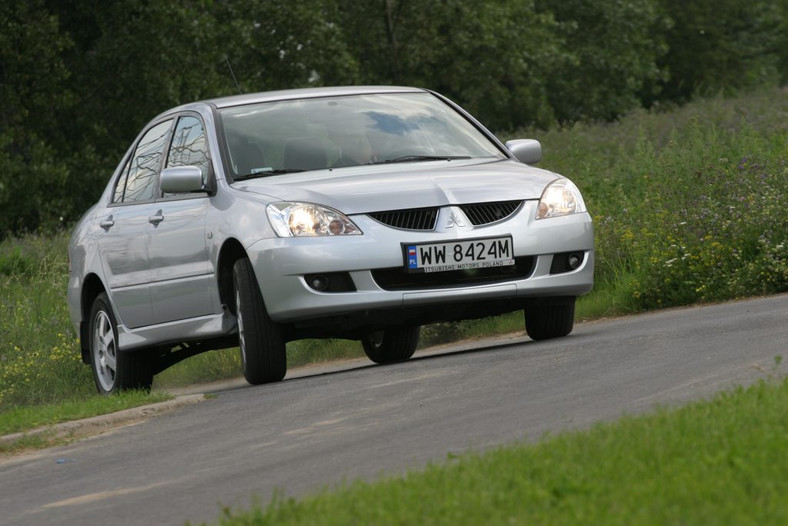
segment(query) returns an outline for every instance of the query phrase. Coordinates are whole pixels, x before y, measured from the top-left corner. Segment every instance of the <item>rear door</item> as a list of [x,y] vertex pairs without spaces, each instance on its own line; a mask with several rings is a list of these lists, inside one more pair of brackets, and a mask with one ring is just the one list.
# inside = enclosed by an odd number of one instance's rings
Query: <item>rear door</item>
[[120,318],[119,322],[130,328],[134,328],[150,324],[153,320],[150,292],[150,276],[148,236],[156,210],[156,198],[158,179],[165,147],[168,143],[173,122],[169,119],[155,124],[144,133],[116,182],[111,202],[97,219],[99,223],[98,247],[111,298]]

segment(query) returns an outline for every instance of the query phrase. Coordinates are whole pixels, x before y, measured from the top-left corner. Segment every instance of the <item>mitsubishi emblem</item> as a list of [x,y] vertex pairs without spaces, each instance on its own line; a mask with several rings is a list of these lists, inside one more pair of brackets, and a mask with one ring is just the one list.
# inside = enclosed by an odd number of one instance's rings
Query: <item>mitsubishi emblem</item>
[[450,212],[450,215],[446,223],[446,227],[447,229],[455,227],[462,228],[466,226],[462,213],[452,208]]

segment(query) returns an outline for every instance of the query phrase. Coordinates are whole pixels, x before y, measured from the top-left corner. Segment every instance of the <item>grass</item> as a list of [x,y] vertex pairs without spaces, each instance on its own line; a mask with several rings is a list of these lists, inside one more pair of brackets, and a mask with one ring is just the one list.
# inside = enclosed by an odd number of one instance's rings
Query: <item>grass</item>
[[0,435],[5,435],[74,420],[81,419],[122,410],[147,404],[169,400],[172,396],[162,392],[147,393],[140,391],[127,391],[111,397],[102,396],[97,394],[82,399],[50,404],[46,404],[29,407],[15,407],[0,414]]
[[3,337],[0,341],[0,414],[13,408],[54,403],[64,400],[81,400],[94,394],[90,370],[81,363],[79,344],[69,319],[65,296],[67,277],[66,234],[52,236],[30,235],[22,239],[7,239],[0,243],[0,333]]
[[[584,124],[547,132],[525,130],[512,135],[538,137],[544,145],[543,167],[568,175],[580,186],[595,221],[597,261],[595,290],[578,301],[578,319],[617,315],[664,307],[716,301],[788,291],[788,138],[788,90],[770,90],[730,99],[717,98],[699,101],[681,108],[637,112],[611,124]],[[0,414],[21,408],[91,399],[94,391],[90,370],[80,362],[79,343],[70,324],[65,299],[67,278],[66,233],[33,236],[0,241],[0,346]],[[213,351],[187,360],[155,377],[155,390],[240,375],[240,364],[237,350]],[[429,325],[422,329],[422,346],[522,330],[522,316],[514,314],[478,321]],[[358,343],[339,340],[307,341],[288,344],[289,366],[364,355]]]
[[[84,398],[55,403],[31,406],[18,406],[0,413],[0,436],[22,433],[32,430],[50,427],[60,423],[102,415],[131,408],[172,399],[172,395],[162,392],[151,393],[139,391],[129,391],[108,397],[95,394]],[[72,440],[69,435],[62,436],[55,432],[45,432],[21,436],[13,440],[0,441],[0,455],[9,454],[31,449],[39,449],[67,443]]]
[[788,379],[771,379],[677,409],[663,408],[650,415],[626,417],[614,423],[596,424],[592,429],[550,436],[535,444],[525,443],[485,452],[450,457],[444,462],[430,465],[424,470],[373,482],[357,481],[301,499],[276,498],[265,506],[253,505],[249,511],[225,510],[219,525],[314,524],[328,525],[369,524],[426,524],[469,525],[486,524],[625,525],[700,524],[775,525],[788,523],[788,440],[788,419],[785,408],[788,404]]

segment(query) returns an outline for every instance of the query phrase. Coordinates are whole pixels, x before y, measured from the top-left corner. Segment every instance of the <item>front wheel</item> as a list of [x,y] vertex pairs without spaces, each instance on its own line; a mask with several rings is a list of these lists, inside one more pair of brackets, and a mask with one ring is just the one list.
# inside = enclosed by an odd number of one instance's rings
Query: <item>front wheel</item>
[[420,328],[418,325],[413,327],[399,327],[367,334],[361,340],[364,350],[369,359],[378,364],[385,364],[408,360],[414,353],[418,344]]
[[536,341],[566,336],[572,331],[574,322],[575,300],[573,299],[567,303],[529,307],[524,310],[525,327],[527,333],[530,338]]
[[91,365],[95,384],[100,393],[107,394],[130,389],[150,389],[153,377],[152,366],[149,359],[149,353],[142,351],[121,352],[118,348],[117,324],[107,294],[102,292],[95,300],[92,307],[90,318],[90,339],[89,344]]
[[236,261],[233,269],[235,299],[240,348],[244,377],[251,384],[255,385],[279,381],[283,379],[286,373],[286,346],[281,327],[269,317],[251,263],[247,257]]

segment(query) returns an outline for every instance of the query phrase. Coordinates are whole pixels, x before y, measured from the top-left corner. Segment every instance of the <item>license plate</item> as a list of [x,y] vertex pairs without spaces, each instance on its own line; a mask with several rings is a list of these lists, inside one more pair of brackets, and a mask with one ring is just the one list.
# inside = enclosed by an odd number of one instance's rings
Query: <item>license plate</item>
[[406,269],[410,272],[434,272],[506,266],[513,265],[514,261],[511,236],[435,243],[403,244]]

